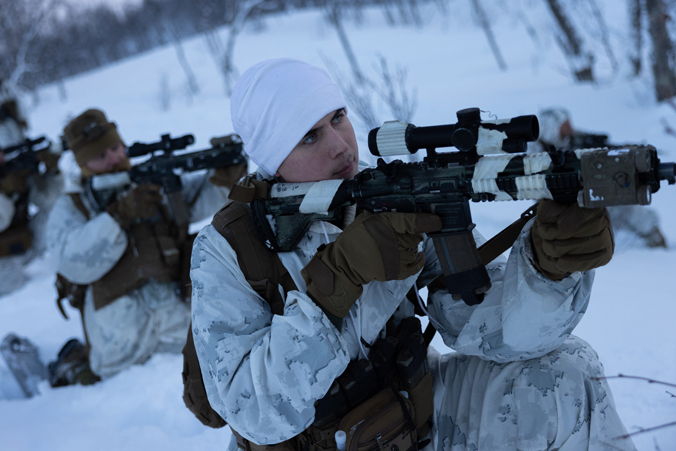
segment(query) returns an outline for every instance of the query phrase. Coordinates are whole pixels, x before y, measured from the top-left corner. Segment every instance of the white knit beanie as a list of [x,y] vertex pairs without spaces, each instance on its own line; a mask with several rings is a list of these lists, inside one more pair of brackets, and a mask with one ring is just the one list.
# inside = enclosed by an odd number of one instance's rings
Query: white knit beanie
[[271,175],[275,174],[281,164],[310,129],[322,118],[331,112],[346,106],[337,86],[324,70],[301,61],[287,58],[268,60],[258,63],[247,70],[238,81],[231,96],[231,115],[234,131],[242,138],[244,149],[253,162]]

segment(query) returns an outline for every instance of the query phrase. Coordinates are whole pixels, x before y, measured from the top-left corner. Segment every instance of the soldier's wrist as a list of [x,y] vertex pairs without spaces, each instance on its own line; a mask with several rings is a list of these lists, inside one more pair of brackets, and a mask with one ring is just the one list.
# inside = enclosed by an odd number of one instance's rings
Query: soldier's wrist
[[129,227],[131,221],[123,215],[120,214],[119,209],[119,204],[117,201],[112,203],[106,208],[106,212],[119,224],[121,228],[125,229]]

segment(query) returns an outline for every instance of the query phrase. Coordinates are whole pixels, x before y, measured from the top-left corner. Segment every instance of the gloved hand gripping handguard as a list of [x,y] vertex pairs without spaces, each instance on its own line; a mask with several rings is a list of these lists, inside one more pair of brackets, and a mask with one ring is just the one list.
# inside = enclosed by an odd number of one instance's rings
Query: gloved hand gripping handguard
[[549,200],[541,200],[538,205],[537,214],[531,233],[535,259],[534,263],[537,269],[552,280],[560,280],[572,272],[587,271],[605,265],[610,261],[614,251],[614,239],[607,208],[581,208],[577,204],[565,205]]
[[403,280],[420,271],[425,263],[424,254],[417,249],[423,238],[422,233],[437,231],[441,229],[441,221],[438,216],[430,214],[398,213],[378,213],[362,212],[339,236],[335,242],[320,246],[316,254],[301,272],[307,286],[307,292],[339,329],[343,319],[348,313],[352,305],[363,293],[363,285],[375,280],[380,281]]
[[138,219],[150,219],[156,217],[159,213],[163,197],[160,193],[161,187],[155,184],[143,184],[137,186],[125,196],[109,205],[106,210],[109,214],[115,218],[124,229]]

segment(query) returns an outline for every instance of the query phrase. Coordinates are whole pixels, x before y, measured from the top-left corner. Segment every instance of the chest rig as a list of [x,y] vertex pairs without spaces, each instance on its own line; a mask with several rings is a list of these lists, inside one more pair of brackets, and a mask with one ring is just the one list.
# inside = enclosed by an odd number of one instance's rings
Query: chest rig
[[[169,219],[165,211],[159,219],[151,223],[146,221],[133,224],[127,228],[128,245],[123,254],[114,267],[100,279],[91,284],[93,292],[94,306],[96,310],[104,307],[116,299],[129,293],[150,281],[164,282],[189,280],[189,263],[190,251],[194,237],[188,235],[188,225],[179,227]],[[57,278],[57,287],[59,291],[59,308],[64,313],[60,303],[64,298],[81,311],[87,286],[74,284],[58,273]],[[77,209],[89,220],[90,212],[85,206],[79,193],[71,193],[70,196]],[[186,288],[184,298],[188,298],[187,281],[180,288]]]

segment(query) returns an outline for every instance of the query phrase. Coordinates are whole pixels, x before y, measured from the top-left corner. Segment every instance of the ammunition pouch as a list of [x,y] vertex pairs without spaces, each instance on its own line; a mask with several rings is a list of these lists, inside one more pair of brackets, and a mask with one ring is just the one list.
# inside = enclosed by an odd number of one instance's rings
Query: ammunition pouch
[[364,403],[351,411],[339,422],[338,429],[346,433],[346,451],[364,451],[373,450],[388,451],[393,448],[404,451],[417,450],[418,437],[415,429],[407,419],[415,417],[415,410],[412,402],[404,397],[388,388],[384,388],[374,396]]
[[151,280],[161,282],[179,281],[180,252],[174,239],[168,232],[169,223],[161,222],[153,224],[142,222],[130,226],[128,247],[117,263],[104,277],[93,283],[94,307],[97,310],[106,306],[116,299],[129,293]]
[[32,233],[27,224],[14,227],[11,227],[0,234],[0,256],[7,256],[21,254],[25,253],[32,245]]
[[[285,450],[306,451],[327,451],[336,449],[335,433],[340,430],[345,432],[347,437],[346,451],[359,451],[373,450],[388,451],[396,448],[401,451],[416,450],[426,445],[417,441],[429,433],[433,412],[433,381],[426,356],[427,348],[422,335],[419,320],[413,317],[403,320],[397,329],[396,334],[377,341],[371,346],[369,360],[352,360],[344,373],[335,380],[324,398],[315,403],[315,419],[312,425],[296,437],[274,446]],[[273,445],[257,445],[245,439],[234,431],[239,448],[243,451],[268,451]]]
[[[127,229],[128,243],[127,248],[115,266],[100,279],[92,284],[95,310],[100,309],[152,280],[162,282],[180,281],[183,299],[189,299],[189,279],[190,255],[194,235],[187,236],[187,225],[179,228],[173,222],[163,219],[154,223],[144,222],[133,224]],[[90,214],[78,193],[69,194],[76,207],[89,220]]]

